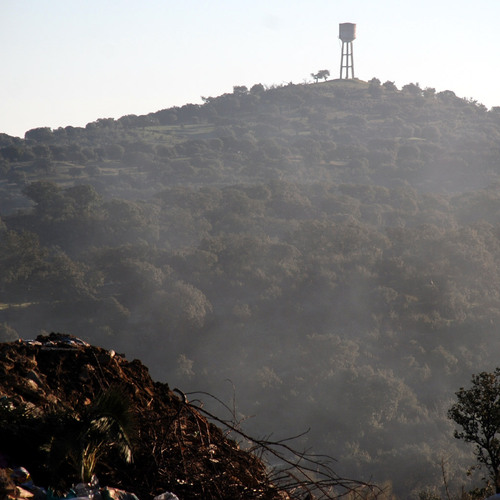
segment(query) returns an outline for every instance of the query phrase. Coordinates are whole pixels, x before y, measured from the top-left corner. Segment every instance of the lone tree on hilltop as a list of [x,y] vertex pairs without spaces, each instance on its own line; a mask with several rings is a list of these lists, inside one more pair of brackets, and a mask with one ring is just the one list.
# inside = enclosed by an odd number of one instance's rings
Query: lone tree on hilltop
[[327,79],[330,75],[330,71],[328,70],[320,70],[316,73],[311,73],[311,76],[315,79],[315,83],[317,83],[319,79],[323,79],[326,81]]
[[472,376],[472,387],[468,389],[461,388],[456,394],[458,400],[448,411],[448,417],[461,426],[462,430],[454,432],[454,437],[475,444],[475,454],[480,465],[485,466],[496,489],[496,493],[500,493],[500,385],[500,368],[496,368],[493,373],[484,372]]

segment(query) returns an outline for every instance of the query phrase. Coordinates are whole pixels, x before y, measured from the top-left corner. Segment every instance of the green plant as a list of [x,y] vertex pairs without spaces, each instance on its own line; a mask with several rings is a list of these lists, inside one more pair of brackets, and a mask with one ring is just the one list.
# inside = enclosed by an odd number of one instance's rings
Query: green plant
[[130,437],[133,433],[134,425],[129,403],[120,390],[112,387],[100,395],[92,405],[83,419],[79,439],[79,471],[81,482],[90,482],[97,464],[112,449],[116,449],[124,460],[129,464],[132,460],[132,447]]
[[117,451],[119,456],[129,463],[132,461],[132,438],[135,426],[129,400],[120,388],[111,387],[98,396],[89,406],[80,411],[67,408],[60,410],[43,413],[31,411],[22,405],[16,406],[10,399],[5,398],[0,401],[0,440],[2,444],[2,450],[15,460],[22,461],[32,471],[43,477],[55,492],[63,493],[75,479],[85,483],[90,482],[98,464],[103,464],[112,459],[112,452]]

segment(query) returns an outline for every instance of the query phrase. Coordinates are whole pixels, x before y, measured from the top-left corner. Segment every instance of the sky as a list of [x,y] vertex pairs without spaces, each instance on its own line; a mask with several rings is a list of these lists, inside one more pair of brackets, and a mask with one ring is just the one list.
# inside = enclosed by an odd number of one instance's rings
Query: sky
[[437,91],[452,90],[457,96],[474,99],[488,107],[500,106],[500,42],[499,38],[500,0],[342,0],[0,0],[0,45],[3,49],[0,73],[0,133],[23,137],[26,131],[38,127],[81,127],[100,118],[117,118],[129,114],[139,115],[189,103],[201,103],[201,97],[214,97],[233,90],[233,86],[261,83],[265,85],[312,82],[311,73],[327,68],[334,79],[340,75],[341,44],[338,38],[339,23],[350,22],[357,24],[357,39],[353,42],[354,76],[367,81],[376,76],[381,82],[392,81],[400,88],[407,83],[418,83],[422,88],[431,87]]

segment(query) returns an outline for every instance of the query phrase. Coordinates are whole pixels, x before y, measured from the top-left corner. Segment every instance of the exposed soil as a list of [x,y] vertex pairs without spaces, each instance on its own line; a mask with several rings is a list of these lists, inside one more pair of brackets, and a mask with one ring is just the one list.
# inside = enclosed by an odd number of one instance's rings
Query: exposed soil
[[[146,367],[138,360],[129,361],[122,355],[101,348],[88,345],[69,335],[51,334],[37,337],[36,341],[22,341],[0,344],[0,401],[14,408],[26,408],[34,415],[39,416],[66,409],[76,416],[90,405],[98,395],[111,386],[118,386],[129,399],[135,417],[136,431],[133,443],[133,464],[125,464],[116,456],[97,466],[96,473],[101,483],[135,493],[141,500],[147,499],[166,491],[174,492],[181,500],[196,499],[285,499],[290,497],[271,483],[265,466],[259,458],[239,448],[236,442],[226,437],[220,428],[210,423],[204,416],[169,389],[168,385],[153,381]],[[44,464],[37,463],[38,451],[29,449],[30,443],[23,442],[19,447],[2,441],[0,451],[7,466],[26,466],[36,485],[48,487]],[[68,482],[79,482],[76,478],[67,478]]]

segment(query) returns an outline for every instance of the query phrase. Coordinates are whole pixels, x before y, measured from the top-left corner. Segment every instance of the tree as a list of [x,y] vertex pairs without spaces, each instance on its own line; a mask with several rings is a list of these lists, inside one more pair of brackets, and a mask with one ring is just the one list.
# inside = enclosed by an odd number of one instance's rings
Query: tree
[[[38,236],[33,233],[27,232],[18,233],[14,231],[3,231],[0,243],[0,289],[17,285],[25,291],[27,283],[37,271],[44,268],[47,251],[40,245]],[[13,289],[8,289],[10,294],[14,293]]]
[[379,79],[374,77],[369,82],[368,93],[373,97],[379,97],[382,93],[382,88],[381,83]]
[[11,145],[9,145],[9,146],[1,148],[0,151],[0,155],[5,159],[8,161],[19,161],[22,156],[23,152],[21,148],[17,146]]
[[402,87],[402,91],[415,96],[420,96],[424,93],[420,87],[418,82],[416,83],[409,83],[405,85]]
[[72,212],[72,205],[65,197],[62,188],[54,183],[46,181],[36,181],[31,183],[23,189],[23,194],[35,203],[35,212],[39,217],[51,220],[55,220],[63,218]]
[[34,141],[39,142],[44,142],[51,141],[53,138],[52,130],[48,127],[42,127],[29,130],[25,133],[25,139]]
[[260,83],[256,84],[255,84],[250,88],[250,92],[253,94],[259,94],[264,92],[265,91],[265,87]]
[[233,94],[239,96],[248,94],[248,88],[245,86],[233,86]]
[[383,85],[384,88],[389,91],[396,91],[398,90],[394,82],[390,81],[386,81]]
[[311,76],[315,79],[316,84],[317,83],[319,79],[323,79],[326,81],[330,74],[329,70],[319,70],[316,74],[312,73],[311,72]]
[[72,202],[76,212],[80,214],[87,214],[91,213],[93,209],[100,204],[101,198],[93,186],[87,184],[77,185],[68,188],[63,192],[67,200]]
[[496,368],[493,373],[484,372],[472,376],[472,387],[468,389],[461,388],[456,394],[458,400],[448,411],[448,417],[462,427],[461,431],[454,430],[454,437],[475,444],[475,454],[479,463],[487,469],[496,489],[496,493],[500,493],[500,368]]

